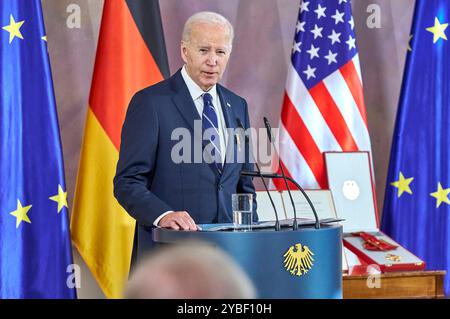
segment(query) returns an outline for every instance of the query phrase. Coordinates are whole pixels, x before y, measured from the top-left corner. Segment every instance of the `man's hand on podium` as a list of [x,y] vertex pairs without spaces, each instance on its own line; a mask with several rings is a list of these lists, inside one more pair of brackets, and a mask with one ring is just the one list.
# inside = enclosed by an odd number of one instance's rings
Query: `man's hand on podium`
[[191,216],[190,216],[188,212],[184,211],[176,211],[167,214],[159,221],[158,226],[171,229],[178,230],[187,230],[196,231],[200,229],[195,223]]

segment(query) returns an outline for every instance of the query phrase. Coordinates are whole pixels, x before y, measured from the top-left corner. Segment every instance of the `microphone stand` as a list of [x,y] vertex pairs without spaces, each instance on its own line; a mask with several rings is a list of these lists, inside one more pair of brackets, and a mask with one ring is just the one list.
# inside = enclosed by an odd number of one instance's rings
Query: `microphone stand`
[[263,118],[269,140],[275,151],[278,156],[278,163],[281,170],[281,174],[283,178],[286,187],[293,209],[294,215],[293,226],[293,230],[297,230],[298,229],[297,218],[296,208],[292,197],[291,192],[289,187],[284,169],[281,163],[281,159],[275,145],[270,124],[267,118],[265,117]]
[[316,211],[309,197],[300,185],[293,179],[289,177],[274,173],[266,173],[250,171],[241,171],[241,175],[246,176],[253,176],[251,177],[259,176],[267,178],[276,179],[283,179],[285,178],[291,182],[300,190],[310,206],[315,218],[315,227],[316,229],[320,229],[320,222]]
[[[245,136],[244,141],[245,139],[245,144],[249,145],[249,155],[250,153],[255,164],[257,171],[257,175],[255,176],[260,177],[261,181],[262,180],[265,190],[268,195],[270,201],[274,210],[276,219],[275,225],[275,229],[276,231],[280,231],[280,226],[279,219],[275,204],[274,203],[269,191],[266,183],[263,176],[261,175],[261,171],[259,166],[257,162],[254,157],[253,152],[252,154],[251,148],[249,144],[248,135],[244,133]],[[244,132],[244,128],[239,118],[236,118],[237,123],[239,128]],[[244,148],[245,150],[245,146],[244,144]],[[243,175],[245,174],[240,174]],[[247,176],[249,175],[244,175]]]
[[[262,181],[267,194],[268,194],[270,200],[275,212],[276,221],[275,224],[275,230],[278,231],[280,230],[280,226],[278,214],[276,210],[276,207],[271,196],[265,181],[263,176],[260,170],[258,163],[257,164],[255,160],[255,165],[257,169],[258,174]],[[242,175],[244,175],[243,173]]]

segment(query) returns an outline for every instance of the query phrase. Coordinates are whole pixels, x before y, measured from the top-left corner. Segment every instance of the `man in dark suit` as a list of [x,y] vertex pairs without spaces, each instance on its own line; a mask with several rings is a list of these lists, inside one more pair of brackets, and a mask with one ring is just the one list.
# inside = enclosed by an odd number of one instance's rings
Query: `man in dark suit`
[[[232,222],[231,194],[236,193],[253,193],[253,217],[257,221],[255,189],[251,178],[240,176],[240,170],[253,170],[248,156],[249,144],[230,130],[243,125],[246,129],[250,127],[247,105],[245,100],[218,84],[225,70],[232,49],[233,27],[223,16],[210,12],[200,12],[188,19],[185,25],[181,45],[181,53],[185,65],[170,78],[137,93],[131,100],[123,127],[120,152],[114,184],[114,194],[118,201],[137,222],[137,227],[134,245],[134,258],[138,257],[152,246],[151,228],[156,226],[193,231],[198,229],[197,224]],[[191,139],[179,141],[180,132],[188,132]],[[237,154],[243,150],[246,154],[245,160],[239,163]],[[188,147],[180,149],[180,143]],[[201,155],[198,159],[198,148]]]

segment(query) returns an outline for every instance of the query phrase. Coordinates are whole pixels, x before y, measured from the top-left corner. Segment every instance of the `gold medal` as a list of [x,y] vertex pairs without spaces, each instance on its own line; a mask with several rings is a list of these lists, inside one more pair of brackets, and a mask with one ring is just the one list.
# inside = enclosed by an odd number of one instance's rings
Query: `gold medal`
[[390,253],[386,255],[385,258],[390,261],[395,262],[399,262],[401,261],[401,257],[402,256],[398,255],[391,254]]

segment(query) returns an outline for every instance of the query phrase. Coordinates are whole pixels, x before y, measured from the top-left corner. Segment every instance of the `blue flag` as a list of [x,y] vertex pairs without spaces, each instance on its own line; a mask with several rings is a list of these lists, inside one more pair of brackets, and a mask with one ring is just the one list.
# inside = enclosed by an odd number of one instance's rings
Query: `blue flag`
[[76,298],[76,293],[71,276],[73,270],[68,218],[67,195],[64,178],[64,172],[58,124],[41,4],[40,0],[0,1],[0,298]]
[[[392,146],[385,196],[382,224],[382,230],[426,262],[427,269],[450,271],[450,116],[450,43],[447,39],[450,35],[450,0],[417,0],[416,5],[403,83]],[[450,276],[446,275],[444,287],[447,296],[450,292]]]

